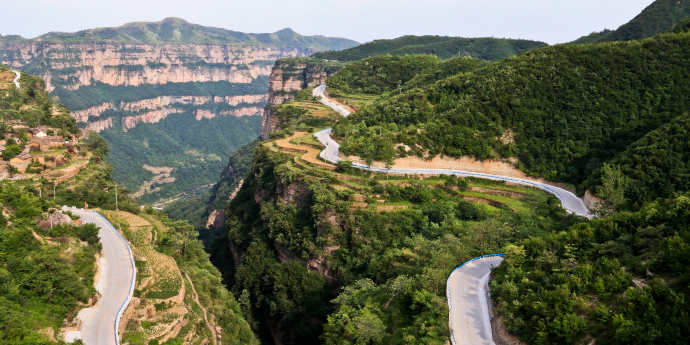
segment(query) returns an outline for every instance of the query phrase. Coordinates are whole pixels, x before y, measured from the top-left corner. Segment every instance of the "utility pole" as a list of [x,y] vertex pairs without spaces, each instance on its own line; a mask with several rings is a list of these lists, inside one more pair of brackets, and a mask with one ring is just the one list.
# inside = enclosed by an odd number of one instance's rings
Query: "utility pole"
[[57,183],[54,183],[53,192],[54,192],[53,195],[53,199],[55,199],[56,195],[56,187]]
[[115,201],[116,211],[119,211],[118,206],[118,192],[117,185],[115,185]]

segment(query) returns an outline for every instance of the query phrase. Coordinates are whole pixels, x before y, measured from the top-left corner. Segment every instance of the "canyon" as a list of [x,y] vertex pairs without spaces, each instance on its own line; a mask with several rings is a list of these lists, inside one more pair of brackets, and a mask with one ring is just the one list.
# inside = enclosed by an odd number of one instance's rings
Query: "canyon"
[[[108,141],[111,152],[107,161],[113,165],[113,177],[131,191],[140,190],[154,175],[143,166],[173,166],[172,177],[179,181],[149,188],[138,199],[143,202],[155,202],[213,182],[224,168],[223,163],[207,157],[226,157],[233,151],[259,136],[265,105],[272,103],[268,96],[269,78],[276,60],[289,57],[305,57],[318,51],[351,47],[358,43],[350,40],[317,36],[302,36],[289,29],[267,34],[248,34],[193,24],[178,18],[168,18],[159,22],[126,24],[120,27],[85,30],[75,33],[50,33],[31,39],[6,36],[0,37],[0,63],[42,77],[53,100],[69,107],[81,128],[98,132]],[[193,155],[183,154],[190,151],[200,153]],[[326,73],[317,80],[322,83]]]

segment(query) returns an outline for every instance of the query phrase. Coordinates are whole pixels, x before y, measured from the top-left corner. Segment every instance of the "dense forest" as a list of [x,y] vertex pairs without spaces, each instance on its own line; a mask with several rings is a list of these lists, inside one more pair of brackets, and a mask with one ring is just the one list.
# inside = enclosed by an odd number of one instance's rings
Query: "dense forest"
[[605,30],[601,32],[596,32],[578,39],[573,43],[594,43],[614,41],[626,41],[647,38],[668,31],[684,18],[690,16],[690,1],[686,0],[657,0],[652,3],[637,16],[627,23],[615,30]]
[[377,40],[351,48],[338,51],[330,51],[311,54],[314,58],[343,61],[355,61],[374,56],[390,54],[394,55],[425,54],[434,55],[442,59],[467,56],[489,61],[497,61],[536,48],[546,46],[546,43],[527,40],[488,38],[470,38],[439,36],[403,36],[398,38]]
[[[687,293],[688,218],[689,160],[688,64],[690,36],[684,23],[671,32],[640,41],[578,45],[572,44],[540,48],[495,63],[465,57],[444,60],[428,55],[379,54],[349,63],[327,81],[329,94],[346,102],[359,101],[356,112],[343,120],[316,117],[317,106],[304,97],[274,108],[281,129],[257,146],[245,183],[228,207],[228,234],[215,239],[211,256],[240,301],[250,322],[264,342],[342,344],[440,344],[449,341],[444,282],[454,267],[468,259],[488,252],[505,251],[507,260],[496,272],[491,287],[498,314],[509,331],[527,343],[679,343],[688,336]],[[413,178],[362,173],[343,162],[333,171],[306,164],[296,152],[280,149],[277,141],[292,135],[291,144],[321,148],[309,134],[332,125],[344,152],[371,161],[389,161],[406,155],[493,158],[518,157],[518,167],[530,174],[572,184],[603,197],[597,220],[589,221],[565,214],[555,199],[538,191],[492,182],[444,177]],[[498,190],[504,198],[488,197]]]
[[[506,186],[501,183],[445,177],[430,178],[422,182],[415,178],[365,175],[344,167],[342,173],[298,168],[290,156],[260,146],[241,190],[229,205],[228,235],[214,243],[212,257],[219,267],[225,267],[225,278],[243,305],[250,322],[264,340],[303,344],[414,343],[444,344],[448,338],[448,312],[445,297],[445,282],[449,272],[459,263],[483,253],[499,251],[504,244],[572,224],[577,219],[564,213],[555,198],[535,190]],[[517,195],[519,200],[498,197],[492,206],[464,200],[464,195],[476,195],[469,188]],[[384,212],[375,207],[357,208],[352,206],[357,194],[365,194],[367,202],[404,206],[399,210]]]
[[[482,159],[516,156],[525,172],[548,179],[573,183],[584,189],[592,187],[596,180],[588,177],[599,174],[602,163],[612,159],[647,134],[686,112],[690,87],[686,81],[690,73],[687,62],[690,33],[667,33],[642,41],[588,45],[565,45],[543,48],[447,78],[430,85],[383,97],[371,106],[363,108],[334,127],[334,133],[341,139],[343,153],[359,155],[370,160],[388,160],[405,155],[434,156],[440,154],[453,157],[469,155]],[[394,149],[397,142],[412,148],[409,152]],[[640,181],[634,188],[641,188],[652,181]],[[347,68],[360,69],[365,66],[353,64]],[[509,133],[513,140],[502,140]],[[671,155],[671,160],[683,158]]]
[[587,223],[576,224],[565,231],[520,241],[506,248],[506,261],[496,271],[496,278],[491,284],[492,295],[497,297],[499,313],[505,315],[508,330],[531,344],[576,344],[596,339],[597,343],[616,344],[684,344],[690,335],[690,317],[687,299],[690,276],[688,269],[690,253],[690,197],[686,193],[646,205],[636,212],[623,212]]

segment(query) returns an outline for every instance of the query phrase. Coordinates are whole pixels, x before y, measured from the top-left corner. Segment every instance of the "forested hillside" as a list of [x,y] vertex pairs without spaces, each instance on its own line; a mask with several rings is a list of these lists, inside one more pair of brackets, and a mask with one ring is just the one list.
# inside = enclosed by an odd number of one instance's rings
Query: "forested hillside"
[[496,61],[536,48],[546,46],[546,43],[526,40],[488,38],[470,38],[439,36],[403,36],[398,38],[389,40],[376,40],[351,48],[338,51],[329,51],[312,54],[312,57],[329,60],[348,61],[356,61],[369,57],[390,54],[394,55],[425,54],[434,55],[442,59],[467,56],[483,60]]
[[690,198],[687,192],[651,203],[634,213],[620,213],[588,223],[577,224],[566,231],[520,241],[506,248],[506,261],[497,270],[495,280],[491,282],[493,296],[497,298],[499,314],[504,314],[508,330],[530,344],[576,344],[593,341],[610,344],[684,344],[690,335],[690,318],[688,303],[690,275],[687,270],[690,253]]
[[[90,306],[98,300],[94,284],[101,247],[96,226],[79,222],[78,217],[60,209],[62,205],[99,208],[106,216],[127,215],[130,219],[138,213],[155,225],[155,237],[139,224],[120,224],[133,249],[139,274],[134,299],[123,322],[126,326],[123,334],[128,344],[147,345],[165,338],[168,344],[181,344],[185,338],[204,343],[216,339],[228,344],[255,344],[256,340],[236,301],[220,282],[220,273],[210,262],[193,228],[187,222],[173,222],[149,209],[144,211],[129,194],[111,179],[112,167],[104,163],[109,150],[105,140],[94,132],[84,133],[78,128],[68,108],[52,102],[45,90],[45,82],[37,77],[21,72],[18,89],[12,81],[15,75],[9,68],[0,65],[0,136],[2,156],[0,163],[0,311],[0,344],[47,344],[62,343],[63,334],[77,326],[75,318],[79,310]],[[181,282],[183,272],[190,290],[185,291]],[[147,310],[141,315],[136,315],[135,305]],[[212,332],[207,318],[220,328]],[[162,266],[166,269],[154,273],[150,270]],[[190,324],[185,328],[175,328],[180,323]],[[171,265],[180,270],[170,272]],[[184,307],[185,315],[178,315]]]
[[605,30],[601,32],[596,32],[580,38],[572,43],[593,43],[615,41],[624,41],[647,38],[669,30],[682,20],[690,15],[690,1],[686,0],[657,0],[646,8],[637,16],[627,23],[615,30]]
[[[315,158],[322,147],[311,134],[338,121],[342,118],[311,98],[311,88],[296,95],[296,99],[274,108],[280,127],[267,140],[258,145],[242,187],[227,208],[227,233],[212,244],[212,258],[239,299],[255,330],[265,342],[291,344],[384,344],[446,344],[449,340],[445,283],[450,271],[460,263],[483,253],[499,251],[504,244],[566,227],[578,219],[563,211],[555,197],[538,190],[489,181],[443,176],[425,178],[364,173],[345,164],[332,166]],[[366,99],[351,94],[351,100]]]
[[[443,60],[427,55],[377,56],[350,63],[327,80],[329,94],[357,110],[343,119],[309,98],[311,89],[300,92],[293,101],[274,107],[277,130],[257,146],[245,182],[227,209],[227,236],[220,236],[212,245],[212,258],[237,296],[259,336],[267,342],[346,344],[420,343],[441,344],[448,341],[444,282],[454,267],[472,257],[489,252],[506,251],[506,263],[496,272],[491,291],[498,304],[495,311],[508,330],[527,343],[672,343],[687,336],[687,275],[683,269],[689,240],[685,230],[689,188],[688,123],[690,34],[681,25],[675,31],[639,41],[539,48],[496,63],[467,58]],[[530,174],[575,184],[602,197],[597,220],[589,221],[566,215],[555,199],[538,191],[499,183],[451,177],[415,177],[362,173],[344,162],[332,167],[317,158],[322,146],[311,134],[332,125],[344,152],[371,161],[387,161],[409,155],[491,158],[509,160]]]
[[[365,107],[336,125],[334,132],[342,141],[342,151],[369,159],[383,161],[411,154],[425,157],[443,155],[454,157],[469,155],[482,159],[517,156],[520,168],[527,173],[553,180],[573,183],[585,189],[596,185],[596,178],[586,180],[602,167],[602,163],[612,159],[647,134],[686,112],[690,90],[687,58],[690,53],[690,33],[670,33],[641,41],[587,45],[563,45],[538,49],[519,56],[446,78],[433,84],[382,98],[371,106]],[[643,188],[652,181],[643,180],[631,187],[629,193],[637,193],[632,189]],[[347,68],[360,69],[361,65],[353,64],[342,71],[349,73]],[[411,150],[394,150],[403,143]],[[669,156],[670,161],[682,157]]]

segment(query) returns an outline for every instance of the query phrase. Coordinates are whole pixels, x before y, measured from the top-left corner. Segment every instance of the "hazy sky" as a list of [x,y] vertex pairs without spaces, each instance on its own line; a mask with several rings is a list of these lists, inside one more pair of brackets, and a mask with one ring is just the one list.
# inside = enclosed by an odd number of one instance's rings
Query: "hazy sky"
[[57,0],[0,0],[0,35],[17,34],[29,38],[51,31],[71,32],[96,27],[118,26],[131,21],[157,21],[170,16],[180,17],[194,23],[245,32],[272,32],[289,27],[302,34],[344,37],[364,42],[379,38],[392,38],[408,34],[420,35],[427,34],[472,37],[488,36],[533,39],[553,43],[567,42],[584,35],[607,28],[614,29],[632,18],[654,0],[309,0]]

